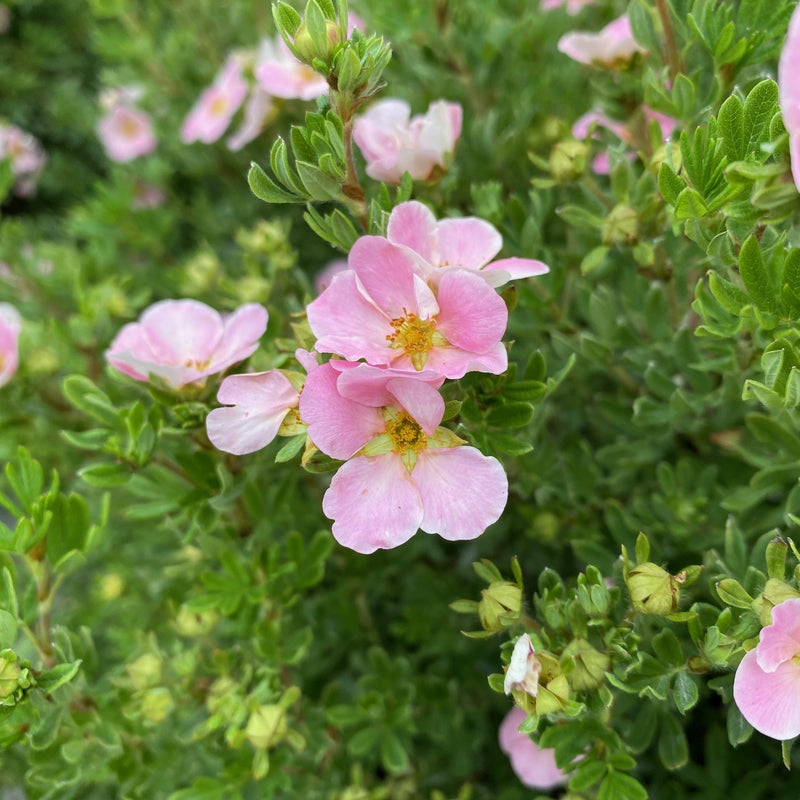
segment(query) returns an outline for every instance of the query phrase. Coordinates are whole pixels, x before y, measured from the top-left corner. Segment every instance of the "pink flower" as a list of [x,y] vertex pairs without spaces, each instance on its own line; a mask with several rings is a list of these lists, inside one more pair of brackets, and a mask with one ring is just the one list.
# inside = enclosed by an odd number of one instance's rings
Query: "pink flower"
[[18,340],[22,324],[22,320],[16,309],[8,303],[0,303],[0,386],[5,385],[17,371],[18,365]]
[[779,98],[784,124],[789,135],[791,163],[794,181],[800,192],[800,5],[794,12],[789,25],[787,37],[780,58],[778,69]]
[[252,87],[250,94],[244,108],[244,120],[236,133],[229,137],[226,143],[229,150],[237,151],[256,138],[262,131],[266,122],[276,110],[271,96],[257,85]]
[[538,693],[539,677],[541,670],[541,665],[535,654],[535,650],[528,634],[524,634],[516,641],[504,680],[504,691],[507,696],[513,691],[522,691],[535,698]]
[[127,162],[153,151],[158,146],[149,115],[133,106],[121,104],[113,107],[98,123],[97,132],[107,156],[112,160],[118,162]]
[[478,273],[492,286],[497,287],[512,279],[541,275],[549,272],[549,268],[541,261],[519,258],[510,258],[492,261],[502,247],[502,236],[489,222],[474,217],[446,219],[438,222],[430,210],[418,201],[408,201],[394,208],[388,221],[387,236],[389,241],[408,248],[421,257],[422,263],[418,262],[418,270],[425,281],[436,286],[447,271],[458,268]]
[[634,54],[647,52],[634,40],[628,15],[622,15],[597,33],[579,31],[566,34],[558,41],[558,50],[581,63],[589,65],[609,67],[613,68],[630,60]]
[[438,390],[443,378],[428,372],[412,374],[333,360],[310,373],[300,397],[300,415],[314,444],[331,458],[347,460],[334,476],[323,500],[323,512],[334,521],[331,531],[339,543],[363,554],[402,545],[419,529],[451,540],[474,539],[499,518],[505,506],[508,488],[506,475],[498,461],[466,445],[450,431],[440,427],[445,404]]
[[267,446],[277,435],[283,421],[290,409],[297,407],[300,393],[281,370],[271,370],[267,372],[235,375],[225,378],[218,391],[217,400],[227,407],[213,410],[207,416],[206,423],[209,439],[218,449],[237,455],[252,453]]
[[327,264],[314,278],[314,287],[319,295],[330,285],[334,276],[344,271],[349,267],[346,259],[335,259]]
[[125,325],[119,332],[105,354],[110,364],[124,373],[138,380],[146,381],[151,374],[159,377],[175,389],[202,380],[208,376],[224,370],[252,354],[265,330],[268,317],[266,310],[258,304],[246,304],[225,317],[201,302],[185,299],[160,301],[146,309],[138,322]]
[[248,85],[242,74],[242,65],[238,56],[230,55],[210,86],[202,92],[197,101],[184,120],[181,130],[181,140],[187,144],[198,140],[208,145],[218,140],[230,124],[232,118],[242,103],[248,91]]
[[519,732],[518,728],[527,717],[522,709],[515,707],[506,716],[500,727],[499,734],[499,743],[502,750],[509,756],[512,768],[521,782],[527,787],[547,791],[566,783],[568,777],[556,766],[554,749],[542,749],[530,739],[528,735]]
[[561,6],[566,6],[567,12],[571,15],[576,15],[585,5],[594,5],[594,0],[542,0],[540,7],[543,10],[552,10]]
[[22,196],[29,196],[33,194],[38,177],[46,162],[47,158],[41,146],[35,137],[16,126],[10,125],[0,125],[0,160],[10,159],[12,171],[15,178],[15,192]]
[[416,258],[409,250],[376,236],[365,236],[357,240],[349,254],[349,269],[335,276],[329,287],[307,307],[308,322],[317,339],[316,348],[319,352],[335,353],[352,362],[364,358],[370,364],[405,370],[427,369],[446,378],[461,378],[468,370],[500,374],[507,367],[507,353],[501,341],[507,322],[507,309],[501,297],[479,276],[465,269],[446,270],[435,292],[416,272]]
[[399,183],[404,173],[408,172],[415,181],[428,179],[436,167],[446,168],[461,132],[462,122],[462,110],[461,105],[440,100],[432,103],[424,116],[416,116],[410,119],[410,107],[403,100],[387,99],[374,104],[366,113],[356,119],[353,135],[367,162],[366,173],[374,179],[395,184]]
[[734,699],[743,716],[756,730],[769,737],[780,740],[788,740],[800,735],[800,598],[787,600],[772,608],[772,623],[762,629],[758,645],[744,656],[736,671],[733,690]]
[[257,58],[255,69],[255,76],[262,88],[272,96],[289,99],[313,100],[329,92],[329,86],[326,79],[307,65],[299,61],[291,52],[280,37],[273,40],[267,39],[262,41]]

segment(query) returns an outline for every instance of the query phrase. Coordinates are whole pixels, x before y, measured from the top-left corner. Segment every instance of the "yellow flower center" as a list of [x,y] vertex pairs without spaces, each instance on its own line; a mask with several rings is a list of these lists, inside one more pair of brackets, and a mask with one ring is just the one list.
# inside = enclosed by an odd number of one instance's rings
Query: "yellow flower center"
[[402,412],[387,421],[386,431],[393,444],[393,450],[403,456],[409,451],[417,454],[427,447],[427,438],[420,426],[409,414]]
[[140,124],[136,119],[130,118],[126,118],[121,121],[120,127],[122,135],[126,138],[133,138],[140,134]]
[[202,371],[208,368],[210,363],[210,359],[206,359],[201,361],[200,359],[187,359],[183,365],[184,367],[197,369],[198,371]]
[[228,111],[228,102],[227,98],[223,96],[216,97],[210,105],[210,114],[213,116],[224,116]]
[[435,345],[441,346],[446,342],[440,334],[436,334],[436,320],[423,320],[413,313],[408,313],[404,311],[406,316],[393,319],[391,323],[393,332],[385,336],[392,348],[402,349],[404,353],[410,357],[413,365],[418,372],[425,366],[430,349]]

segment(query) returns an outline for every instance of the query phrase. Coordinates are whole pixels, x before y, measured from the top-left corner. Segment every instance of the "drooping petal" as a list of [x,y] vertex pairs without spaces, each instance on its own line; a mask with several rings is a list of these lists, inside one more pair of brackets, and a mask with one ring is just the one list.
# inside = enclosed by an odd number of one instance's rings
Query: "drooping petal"
[[474,447],[461,446],[454,448],[425,450],[420,453],[412,475],[422,498],[424,516],[420,528],[429,533],[436,533],[448,540],[463,540],[476,538],[500,517],[505,506],[508,492],[508,481],[502,466],[495,458],[485,456]]
[[510,280],[537,276],[549,273],[549,267],[540,260],[512,257],[495,261],[485,266],[482,271],[482,275],[488,279],[491,273],[502,273],[504,277],[501,283],[493,281],[489,284],[495,287],[502,285]]
[[327,289],[307,306],[308,323],[317,339],[315,347],[318,352],[330,352],[351,360],[363,358],[374,364],[389,364],[394,354],[386,338],[392,333],[390,319],[367,298],[361,288],[355,273],[351,269],[336,275]]
[[464,218],[444,219],[439,222],[439,230],[440,266],[461,267],[473,270],[479,269],[489,262],[502,248],[502,236],[490,223],[476,217],[466,217]]
[[410,414],[428,436],[432,435],[441,422],[446,404],[438,390],[419,378],[409,376],[401,378],[393,378],[387,382],[386,387],[398,404]]
[[766,672],[774,672],[780,664],[800,655],[800,598],[787,600],[774,607],[771,614],[772,623],[762,629],[759,643],[756,650],[759,667]]
[[300,396],[299,409],[301,420],[308,425],[308,435],[320,450],[333,458],[342,459],[350,458],[370,440],[385,430],[385,422],[379,409],[363,405],[355,401],[342,397],[337,388],[337,380],[340,373],[328,363],[319,367],[309,374]]
[[222,382],[216,399],[228,407],[212,410],[206,418],[207,432],[210,440],[218,449],[237,455],[251,453],[263,448],[274,439],[287,412],[298,403],[299,393],[279,370],[272,370],[267,372],[229,376]]
[[[337,387],[340,394],[346,398],[367,406],[378,407],[394,405],[397,399],[387,384],[396,379],[411,380],[417,382],[423,382],[431,387],[434,392],[442,385],[444,379],[441,375],[427,370],[411,375],[406,371],[372,366],[367,364],[360,363],[342,372],[337,381]],[[343,366],[342,362],[331,361],[332,367],[338,371]]]
[[390,242],[406,246],[421,256],[424,260],[433,265],[439,265],[438,224],[434,215],[426,206],[417,201],[408,201],[398,205],[392,210],[387,227],[387,237]]
[[414,281],[414,259],[407,251],[382,237],[374,236],[363,236],[356,241],[351,250],[348,259],[348,265],[354,271],[369,297],[392,319],[404,317],[406,311],[411,312],[416,311],[417,303]]
[[494,348],[504,335],[508,317],[508,312],[504,301],[479,275],[465,270],[449,270],[441,278],[437,297],[440,309],[437,319],[437,330],[452,344],[465,350],[479,354]]
[[323,500],[323,513],[334,521],[331,532],[339,543],[360,553],[371,553],[378,549],[387,549],[399,546],[412,537],[419,527],[422,516],[422,503],[417,489],[398,455],[391,453],[382,456],[354,458],[342,466],[334,476]]
[[734,700],[745,719],[759,732],[774,739],[787,740],[800,735],[800,663],[794,660],[784,662],[771,672],[766,672],[759,666],[757,648],[747,653],[737,668],[733,689]]

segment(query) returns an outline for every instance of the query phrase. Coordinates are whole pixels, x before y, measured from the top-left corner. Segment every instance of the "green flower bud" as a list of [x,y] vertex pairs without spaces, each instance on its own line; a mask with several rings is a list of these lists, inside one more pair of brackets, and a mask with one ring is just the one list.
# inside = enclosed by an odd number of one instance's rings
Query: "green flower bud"
[[161,679],[162,671],[162,661],[157,655],[150,653],[145,653],[126,667],[130,681],[134,689],[142,691],[158,684]]
[[278,744],[286,737],[288,727],[285,710],[278,704],[262,705],[252,713],[248,721],[245,731],[246,737],[253,747],[261,750],[265,750]]
[[665,616],[674,613],[679,608],[679,585],[682,581],[669,573],[661,567],[651,562],[645,562],[629,570],[625,576],[625,580],[634,608],[641,613]]
[[492,632],[498,631],[518,618],[520,613],[522,601],[522,592],[520,587],[515,583],[504,581],[497,581],[481,592],[482,596],[478,611],[481,622],[485,630]]
[[554,542],[557,536],[560,526],[559,520],[557,516],[551,512],[545,511],[536,514],[533,521],[533,528],[530,534],[532,538],[538,539],[547,542]]
[[610,665],[610,658],[605,654],[600,652],[593,647],[585,639],[575,639],[564,649],[563,656],[573,659],[574,667],[567,677],[571,688],[577,691],[584,691],[597,689],[602,685],[605,679],[605,675]]
[[158,723],[162,721],[171,713],[175,706],[175,703],[169,691],[163,687],[157,687],[147,691],[142,699],[142,704],[141,708],[143,716],[151,722]]
[[104,601],[111,601],[120,597],[125,585],[123,580],[119,574],[115,573],[110,573],[103,576],[100,581],[99,590],[100,597]]
[[572,141],[558,142],[551,151],[549,162],[549,169],[554,179],[561,184],[579,178],[585,171],[589,149],[585,142]]
[[0,657],[0,699],[4,699],[11,696],[17,691],[21,669],[13,652],[9,652]]
[[213,611],[207,611],[199,613],[191,611],[184,606],[179,609],[175,622],[175,627],[180,635],[189,637],[205,635],[211,631],[219,618],[217,613]]
[[635,242],[638,236],[639,223],[637,211],[628,205],[620,204],[612,209],[604,221],[602,231],[602,240],[604,245],[631,244]]
[[326,37],[320,41],[315,41],[308,30],[305,21],[298,27],[293,43],[301,60],[308,64],[312,63],[315,58],[329,63],[335,49],[341,40],[339,25],[331,20],[326,20]]

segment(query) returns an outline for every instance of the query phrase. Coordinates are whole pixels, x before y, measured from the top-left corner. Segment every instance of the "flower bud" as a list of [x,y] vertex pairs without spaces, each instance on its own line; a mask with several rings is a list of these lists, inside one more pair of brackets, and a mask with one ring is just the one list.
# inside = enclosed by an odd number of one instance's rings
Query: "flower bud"
[[246,737],[253,747],[259,750],[265,750],[276,745],[286,737],[288,727],[285,711],[279,704],[262,705],[250,715],[245,731]]
[[160,681],[162,673],[162,661],[157,655],[150,653],[145,653],[126,667],[130,681],[134,689],[139,690],[144,690],[155,685]]
[[15,655],[12,651],[8,650],[3,653],[0,657],[0,700],[12,696],[16,691],[18,687],[18,681],[21,670]]
[[175,707],[175,703],[168,689],[160,687],[147,690],[142,700],[141,710],[144,717],[151,722],[155,724],[162,722],[172,711]]
[[549,166],[551,174],[556,181],[561,183],[573,180],[581,176],[585,171],[589,149],[586,143],[575,141],[564,141],[556,144],[552,149],[549,160]]
[[101,578],[99,588],[99,592],[100,598],[104,601],[113,601],[120,597],[124,589],[125,584],[121,576],[116,573],[108,573]]
[[497,581],[481,592],[482,596],[478,611],[481,622],[485,630],[492,632],[500,631],[506,625],[518,618],[521,609],[522,599],[522,589],[515,583],[504,581]]
[[304,20],[297,30],[293,43],[298,55],[305,63],[310,64],[317,58],[329,64],[335,48],[341,40],[339,25],[331,20],[326,20],[326,37],[319,41],[313,39]]
[[604,221],[602,229],[602,240],[604,245],[629,244],[635,242],[638,236],[639,223],[637,211],[628,205],[620,204],[612,209]]
[[575,665],[567,677],[571,688],[577,691],[584,691],[597,689],[602,685],[605,679],[605,674],[610,665],[610,658],[605,654],[600,652],[593,647],[585,639],[575,639],[564,650],[563,657],[570,657]]
[[651,562],[645,562],[629,570],[625,576],[625,580],[634,608],[641,613],[665,616],[674,613],[679,608],[679,592],[678,587],[680,582],[663,568]]
[[202,636],[210,632],[215,625],[218,619],[218,615],[215,611],[193,612],[184,606],[179,609],[175,622],[175,627],[180,635],[189,637]]
[[542,670],[539,679],[539,687],[536,698],[533,702],[535,713],[539,716],[560,712],[565,708],[570,695],[570,689],[568,680],[556,658],[547,654],[542,653],[538,655]]

